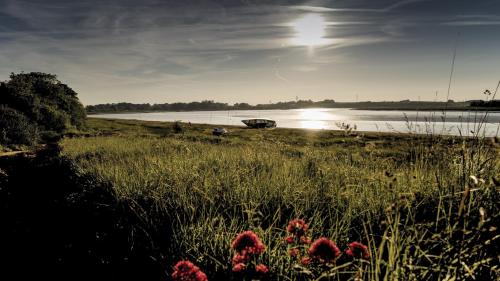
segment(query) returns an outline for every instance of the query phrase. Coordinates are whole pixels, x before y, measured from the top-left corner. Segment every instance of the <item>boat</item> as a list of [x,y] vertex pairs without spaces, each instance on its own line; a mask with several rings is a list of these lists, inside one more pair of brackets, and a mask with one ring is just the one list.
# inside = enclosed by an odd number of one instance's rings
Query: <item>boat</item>
[[225,128],[217,127],[218,128],[214,128],[214,130],[212,132],[213,135],[216,136],[222,136],[228,134],[228,132]]
[[261,118],[257,119],[250,119],[240,121],[242,122],[246,125],[251,128],[272,128],[276,127],[276,121],[268,119],[264,119]]

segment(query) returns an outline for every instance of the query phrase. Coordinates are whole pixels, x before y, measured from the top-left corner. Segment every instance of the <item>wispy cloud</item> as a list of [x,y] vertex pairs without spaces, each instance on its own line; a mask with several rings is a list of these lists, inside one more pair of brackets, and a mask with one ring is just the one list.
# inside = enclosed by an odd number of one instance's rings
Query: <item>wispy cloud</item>
[[382,13],[387,12],[409,5],[421,2],[429,1],[431,0],[398,0],[391,3],[382,7],[364,8],[355,7],[347,8],[345,7],[341,8],[337,8],[321,6],[299,5],[289,7],[292,9],[307,12],[317,12],[321,13],[330,12],[342,12],[365,13]]
[[469,20],[471,21],[455,21],[443,23],[443,25],[454,26],[487,26],[500,25],[500,21],[475,21]]
[[500,15],[488,15],[484,14],[482,15],[462,15],[458,16],[454,19],[442,23],[443,25],[452,26],[491,26],[500,25]]

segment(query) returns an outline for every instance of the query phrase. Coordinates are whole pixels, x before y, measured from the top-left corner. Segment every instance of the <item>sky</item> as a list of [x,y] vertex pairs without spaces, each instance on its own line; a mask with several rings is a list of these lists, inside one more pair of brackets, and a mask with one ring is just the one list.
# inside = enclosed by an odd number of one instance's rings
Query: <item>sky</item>
[[[0,0],[0,80],[8,80],[10,73],[38,71],[55,74],[78,93],[81,100],[86,105],[112,102],[163,103],[211,100],[230,103],[244,102],[255,104],[299,99],[348,101],[417,100],[458,100],[480,99],[485,89],[493,90],[500,79],[500,0],[279,0],[79,0]],[[448,90],[454,52],[456,56],[449,94]]]

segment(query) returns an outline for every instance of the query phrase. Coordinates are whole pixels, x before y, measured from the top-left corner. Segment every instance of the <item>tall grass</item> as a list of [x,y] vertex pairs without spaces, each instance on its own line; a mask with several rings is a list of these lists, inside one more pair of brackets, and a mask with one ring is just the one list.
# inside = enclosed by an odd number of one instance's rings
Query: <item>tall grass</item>
[[[286,252],[284,228],[289,220],[298,217],[306,219],[311,227],[313,237],[325,236],[334,240],[344,251],[348,242],[358,240],[368,244],[372,253],[370,264],[362,278],[366,280],[431,279],[475,278],[483,276],[499,276],[498,259],[492,254],[498,247],[498,230],[490,228],[498,221],[498,188],[492,180],[499,170],[498,149],[485,139],[429,138],[425,136],[369,135],[357,134],[353,136],[324,132],[307,133],[291,130],[273,131],[233,130],[233,136],[224,139],[208,136],[210,130],[201,126],[189,129],[182,134],[174,134],[166,127],[155,125],[157,130],[151,133],[152,123],[137,123],[122,121],[129,129],[115,129],[111,136],[66,139],[61,143],[63,156],[72,160],[82,173],[92,175],[103,181],[112,183],[117,197],[135,211],[140,220],[136,227],[145,233],[157,250],[155,258],[164,264],[167,272],[176,260],[186,258],[195,261],[214,280],[231,276],[231,241],[238,233],[248,229],[254,230],[267,245],[265,259],[270,267],[273,280],[295,280],[300,278]],[[344,267],[330,280],[345,279],[355,276]],[[110,121],[95,121],[96,130],[115,126]],[[482,217],[479,212],[480,207],[487,215]]]

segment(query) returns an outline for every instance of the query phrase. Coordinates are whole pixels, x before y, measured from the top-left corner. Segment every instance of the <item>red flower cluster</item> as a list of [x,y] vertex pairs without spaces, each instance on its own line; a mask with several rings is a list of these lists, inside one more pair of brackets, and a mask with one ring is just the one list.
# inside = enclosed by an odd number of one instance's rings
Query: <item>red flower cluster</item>
[[206,281],[208,280],[206,275],[196,266],[192,263],[184,260],[177,263],[174,268],[174,272],[172,274],[172,279],[175,281]]
[[258,236],[252,231],[245,231],[237,236],[235,240],[232,243],[232,248],[238,252],[238,253],[243,255],[250,254],[258,255],[264,252],[265,248],[264,244],[260,240]]
[[360,258],[368,260],[370,258],[370,254],[366,245],[361,244],[363,243],[357,242],[353,242],[349,244],[349,248],[350,249],[346,250],[346,254],[354,258]]
[[232,247],[236,252],[235,256],[234,256],[232,261],[233,267],[233,272],[238,273],[245,273],[251,276],[256,276],[263,279],[269,270],[264,264],[259,264],[255,265],[255,258],[261,254],[265,251],[265,247],[259,238],[254,232],[250,231],[246,231],[239,234],[232,243]]
[[290,221],[287,227],[287,231],[293,235],[300,238],[301,237],[305,234],[308,229],[308,225],[306,224],[304,220],[300,219],[295,219],[291,221]]
[[315,261],[325,264],[330,263],[334,263],[337,257],[340,256],[340,251],[333,241],[323,237],[315,241],[311,246],[308,251],[309,256]]
[[262,275],[260,276],[265,275],[269,272],[267,271],[269,271],[267,267],[263,264],[258,264],[255,269],[257,274]]
[[292,236],[285,237],[285,241],[289,244],[297,243],[304,244],[310,244],[311,240],[311,239],[306,236],[306,233],[309,228],[309,227],[305,222],[304,220],[300,219],[295,219],[291,221],[290,221],[287,227],[287,230]]
[[305,253],[305,249],[303,245],[311,244],[311,239],[307,235],[307,231],[309,227],[304,220],[300,219],[295,219],[290,221],[286,229],[286,231],[292,235],[285,238],[286,243],[289,244],[288,250],[289,256],[298,261]]
[[242,263],[236,263],[238,264],[234,264],[233,268],[233,272],[238,273],[239,273],[245,270],[246,268],[246,264]]
[[305,236],[301,236],[303,237],[300,237],[300,243],[303,244],[311,244],[312,241],[311,238]]

